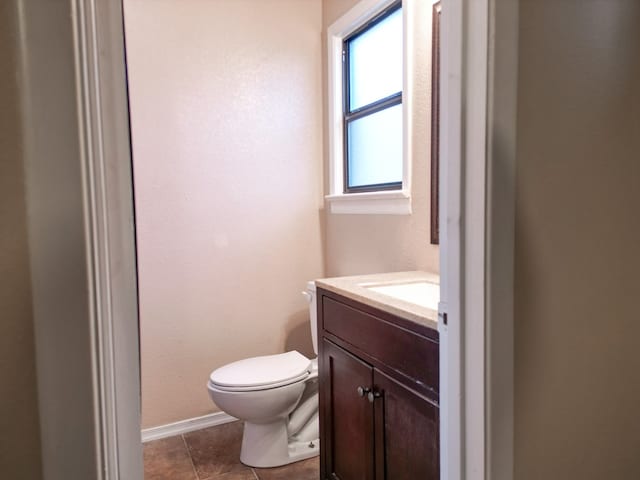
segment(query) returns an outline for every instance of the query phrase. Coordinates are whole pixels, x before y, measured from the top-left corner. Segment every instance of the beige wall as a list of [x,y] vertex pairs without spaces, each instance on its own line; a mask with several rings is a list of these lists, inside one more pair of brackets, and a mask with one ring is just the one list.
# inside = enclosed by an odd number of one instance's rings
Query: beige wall
[[639,311],[640,283],[640,71],[640,4],[637,0],[561,1],[524,0],[520,1],[519,94],[517,170],[515,376],[515,480],[620,479],[640,478],[640,316]]
[[21,110],[18,87],[18,47],[17,14],[14,2],[1,2],[0,7],[0,64],[5,75],[0,76],[0,304],[0,401],[2,413],[0,417],[0,471],[3,478],[36,480],[41,477],[40,440],[38,414],[31,284],[29,269],[29,255],[27,238],[24,154],[22,147]]
[[140,285],[143,427],[155,426],[216,411],[205,390],[209,372],[225,363],[255,355],[278,353],[293,347],[312,356],[307,305],[301,294],[307,280],[323,276],[320,213],[321,205],[322,125],[320,40],[321,12],[320,0],[126,0],[125,13],[130,86]]
[[[414,133],[413,143],[412,215],[351,215],[326,213],[326,234],[325,242],[326,275],[331,276],[419,269],[437,273],[439,269],[438,247],[430,245],[430,118],[431,0],[410,0],[417,14],[414,18],[416,29],[416,59],[413,74],[416,95],[412,114]],[[323,0],[323,71],[327,72],[326,29],[358,1],[354,0]],[[325,146],[325,194],[329,194],[328,169],[329,162],[328,155],[329,149]],[[327,106],[327,92],[326,73],[323,77],[324,100]],[[324,141],[328,147],[328,136],[325,128]],[[323,125],[327,125],[326,110]]]

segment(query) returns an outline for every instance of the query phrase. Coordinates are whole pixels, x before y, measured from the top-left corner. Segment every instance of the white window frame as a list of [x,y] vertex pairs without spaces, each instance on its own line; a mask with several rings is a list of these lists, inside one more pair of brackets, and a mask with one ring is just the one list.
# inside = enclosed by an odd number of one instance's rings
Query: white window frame
[[411,214],[412,119],[411,114],[413,110],[413,88],[411,76],[407,74],[413,70],[413,51],[412,2],[402,2],[403,21],[403,90],[402,94],[403,124],[403,165],[402,188],[398,190],[391,190],[356,193],[344,193],[343,106],[343,80],[342,61],[343,43],[346,38],[368,21],[393,4],[396,0],[362,0],[327,29],[328,75],[328,131],[329,135],[330,193],[324,197],[330,207],[330,212],[340,214]]

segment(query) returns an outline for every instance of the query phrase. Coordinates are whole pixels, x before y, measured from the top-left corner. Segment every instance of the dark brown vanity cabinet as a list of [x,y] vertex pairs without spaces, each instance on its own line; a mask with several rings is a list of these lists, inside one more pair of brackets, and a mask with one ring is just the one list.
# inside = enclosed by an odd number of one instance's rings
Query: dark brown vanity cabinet
[[438,336],[437,331],[318,288],[320,383],[321,480],[439,480]]

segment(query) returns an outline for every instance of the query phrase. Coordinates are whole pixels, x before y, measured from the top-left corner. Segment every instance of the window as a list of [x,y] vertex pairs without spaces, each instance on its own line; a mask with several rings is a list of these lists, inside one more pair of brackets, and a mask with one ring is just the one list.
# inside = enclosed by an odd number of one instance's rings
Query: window
[[401,189],[403,174],[403,138],[402,97],[403,75],[403,28],[401,3],[397,2],[343,40],[343,66],[344,164],[344,193]]
[[329,28],[327,33],[329,59],[328,66],[330,191],[326,199],[332,213],[392,214],[411,214],[410,186],[411,146],[411,124],[408,120],[412,99],[411,86],[406,73],[412,61],[409,55],[413,42],[408,42],[406,24],[409,13],[406,9],[414,7],[410,1],[404,8],[400,0],[362,0]]

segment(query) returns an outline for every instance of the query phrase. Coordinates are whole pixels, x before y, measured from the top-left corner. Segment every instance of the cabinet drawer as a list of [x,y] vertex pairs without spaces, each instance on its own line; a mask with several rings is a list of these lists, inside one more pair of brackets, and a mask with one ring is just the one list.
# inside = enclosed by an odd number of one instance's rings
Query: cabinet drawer
[[439,377],[439,346],[437,342],[370,314],[357,309],[326,296],[322,296],[323,322],[322,328],[329,333],[337,337],[391,368],[407,376],[420,386],[438,393]]

